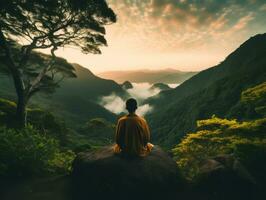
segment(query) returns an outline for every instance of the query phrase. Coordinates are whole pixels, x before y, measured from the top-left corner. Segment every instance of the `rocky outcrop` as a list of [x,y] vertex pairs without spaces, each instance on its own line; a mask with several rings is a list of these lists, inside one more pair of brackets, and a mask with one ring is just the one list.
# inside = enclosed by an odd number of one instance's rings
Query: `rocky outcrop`
[[258,199],[254,197],[259,194],[255,190],[256,186],[256,182],[254,178],[248,171],[234,156],[230,155],[221,155],[204,161],[200,169],[200,174],[196,182],[195,187],[193,190],[195,196],[200,197],[200,199],[230,200],[240,199],[243,200]]
[[108,146],[96,151],[79,154],[73,164],[72,183],[74,187],[74,193],[75,199],[90,199],[93,197],[98,199],[102,199],[106,198],[111,199],[143,199],[147,198],[152,199],[174,199],[178,195],[183,191],[184,181],[179,172],[175,162],[164,152],[156,145],[148,157],[138,158],[127,158],[114,154],[111,146]]

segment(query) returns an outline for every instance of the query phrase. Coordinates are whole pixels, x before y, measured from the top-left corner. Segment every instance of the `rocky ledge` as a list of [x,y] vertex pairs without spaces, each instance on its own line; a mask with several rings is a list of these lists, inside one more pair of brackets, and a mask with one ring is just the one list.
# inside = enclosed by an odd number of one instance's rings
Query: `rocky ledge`
[[75,199],[90,199],[93,197],[99,199],[107,198],[110,199],[143,199],[147,198],[158,199],[173,199],[183,191],[184,184],[184,180],[179,173],[176,163],[160,148],[156,145],[148,157],[141,158],[126,158],[113,153],[112,145],[98,150],[79,154],[73,164],[72,183],[74,187],[74,193]]

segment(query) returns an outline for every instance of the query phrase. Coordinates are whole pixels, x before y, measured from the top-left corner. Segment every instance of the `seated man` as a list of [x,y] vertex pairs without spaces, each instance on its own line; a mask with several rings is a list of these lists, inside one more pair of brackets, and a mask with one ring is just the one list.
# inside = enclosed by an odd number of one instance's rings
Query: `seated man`
[[126,105],[126,109],[128,110],[129,114],[119,119],[118,122],[116,129],[116,134],[115,138],[116,144],[114,149],[115,153],[120,153],[131,156],[146,156],[151,150],[153,146],[150,142],[149,144],[150,138],[150,133],[148,125],[145,119],[135,114],[135,112],[137,108],[137,102],[135,99],[131,98],[127,100]]

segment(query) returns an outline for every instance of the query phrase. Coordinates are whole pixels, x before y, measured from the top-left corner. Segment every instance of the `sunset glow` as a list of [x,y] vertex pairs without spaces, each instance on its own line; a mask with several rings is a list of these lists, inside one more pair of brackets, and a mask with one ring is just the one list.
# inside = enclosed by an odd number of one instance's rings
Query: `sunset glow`
[[69,48],[59,49],[56,54],[65,58],[69,61],[74,63],[78,63],[90,69],[95,73],[104,71],[115,70],[153,69],[170,68],[174,68],[186,71],[198,71],[216,65],[248,38],[256,34],[266,32],[266,3],[262,0],[221,0],[217,1],[211,0],[200,1],[188,0],[109,0],[110,7],[116,12],[118,20],[117,23],[107,26],[106,38],[108,42],[108,47],[102,47],[102,55],[85,55],[77,50]]

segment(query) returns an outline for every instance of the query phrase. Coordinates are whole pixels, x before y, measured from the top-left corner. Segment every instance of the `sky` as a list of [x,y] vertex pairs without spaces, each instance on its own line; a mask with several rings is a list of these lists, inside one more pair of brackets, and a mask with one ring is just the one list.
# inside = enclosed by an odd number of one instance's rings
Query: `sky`
[[242,43],[252,36],[257,34],[266,32],[266,0],[106,0],[117,15],[117,23],[106,26],[106,38],[108,42],[108,47],[102,47],[102,55],[86,55],[73,48],[66,48],[58,50],[57,55],[65,58],[72,63],[78,63],[96,73],[113,70],[161,69],[168,68],[173,68],[185,71],[199,71],[214,66],[222,61]]

